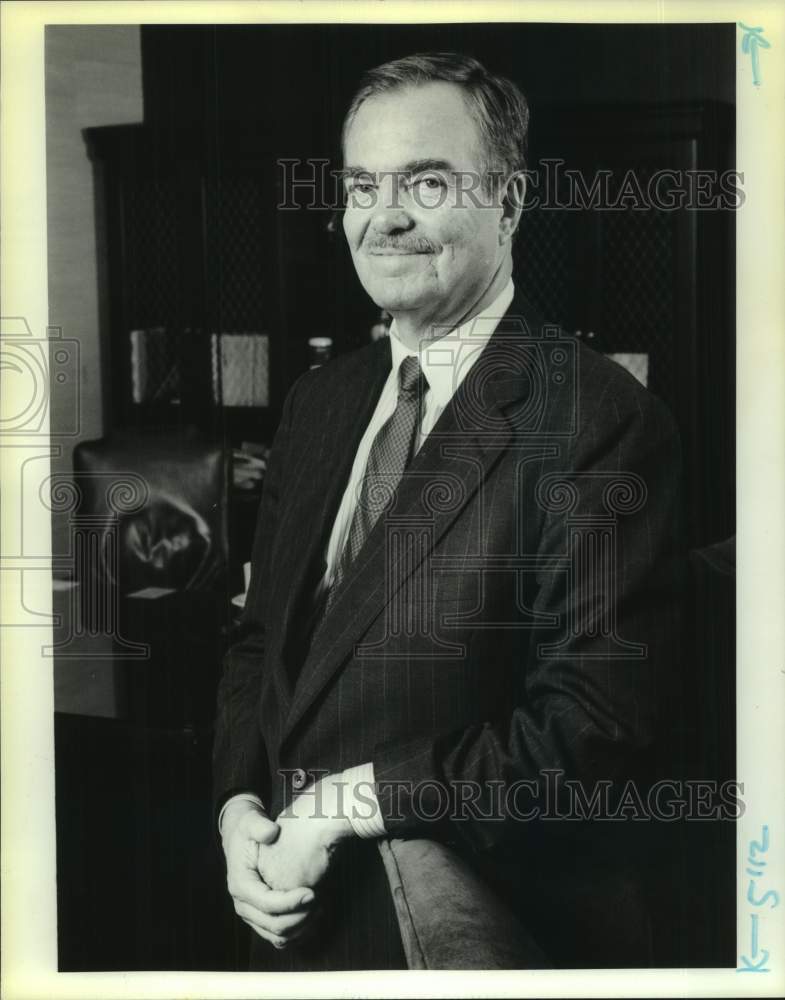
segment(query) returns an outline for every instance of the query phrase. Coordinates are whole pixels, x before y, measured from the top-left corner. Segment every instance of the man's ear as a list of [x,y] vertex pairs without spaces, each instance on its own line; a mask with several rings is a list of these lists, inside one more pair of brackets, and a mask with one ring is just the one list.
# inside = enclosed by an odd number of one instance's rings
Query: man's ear
[[526,178],[523,171],[515,171],[508,179],[500,192],[502,213],[499,229],[499,239],[500,245],[511,240],[519,224],[523,208],[526,189]]

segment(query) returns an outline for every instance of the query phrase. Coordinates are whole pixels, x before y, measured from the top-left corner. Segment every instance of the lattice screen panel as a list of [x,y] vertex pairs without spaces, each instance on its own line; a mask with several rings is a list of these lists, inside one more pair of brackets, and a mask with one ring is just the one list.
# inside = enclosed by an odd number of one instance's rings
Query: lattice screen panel
[[574,282],[572,273],[574,220],[566,210],[537,208],[524,213],[515,248],[515,281],[548,322],[562,323],[568,329],[574,321]]
[[208,229],[212,235],[211,273],[215,281],[216,305],[215,325],[225,331],[257,330],[268,324],[269,305],[265,297],[270,295],[270,259],[275,250],[269,231],[264,225],[265,199],[273,196],[263,187],[258,179],[235,177],[210,181],[206,186]]
[[[599,290],[597,327],[603,350],[630,352],[647,352],[650,357],[649,385],[656,392],[670,399],[673,393],[675,344],[679,332],[675,329],[674,296],[675,264],[673,254],[673,213],[652,208],[644,210],[604,211],[601,217],[602,280]],[[644,190],[648,174],[645,168],[637,168],[636,173]]]
[[134,328],[171,327],[177,319],[178,260],[177,241],[177,198],[173,181],[139,180],[126,186],[124,206],[124,230],[127,290],[129,307],[129,325]]

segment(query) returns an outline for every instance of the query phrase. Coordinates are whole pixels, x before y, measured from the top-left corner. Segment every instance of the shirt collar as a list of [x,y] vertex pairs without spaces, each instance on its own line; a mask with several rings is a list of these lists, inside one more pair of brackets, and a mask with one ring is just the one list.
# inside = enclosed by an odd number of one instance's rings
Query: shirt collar
[[449,333],[449,341],[453,344],[459,340],[463,342],[460,354],[461,365],[456,367],[454,351],[445,344],[443,348],[439,348],[440,338],[431,342],[419,352],[408,348],[396,336],[395,320],[391,325],[390,336],[393,372],[397,379],[397,371],[404,358],[411,356],[418,357],[423,372],[435,399],[440,406],[446,406],[485,346],[508,309],[514,294],[514,285],[511,277],[507,284],[494,301],[480,313]]

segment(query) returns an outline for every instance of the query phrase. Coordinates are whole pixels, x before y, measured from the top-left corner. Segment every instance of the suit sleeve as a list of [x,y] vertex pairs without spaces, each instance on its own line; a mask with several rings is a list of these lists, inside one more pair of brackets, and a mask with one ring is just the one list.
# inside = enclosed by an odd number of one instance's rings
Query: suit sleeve
[[261,796],[263,801],[269,801],[269,771],[266,753],[259,726],[259,704],[265,657],[265,631],[270,588],[272,551],[278,523],[280,495],[289,445],[295,398],[299,384],[299,379],[288,393],[270,454],[257,521],[251,559],[251,577],[244,611],[235,640],[224,658],[222,675],[218,686],[213,758],[213,794],[216,820],[226,801],[234,795],[247,792]]
[[[545,787],[555,770],[590,791],[598,780],[619,782],[653,741],[657,724],[657,698],[676,653],[678,609],[683,578],[680,505],[681,457],[678,434],[669,412],[654,396],[611,381],[594,412],[590,413],[561,467],[558,488],[570,503],[542,504],[538,548],[540,559],[533,609],[542,622],[559,622],[558,626],[532,628],[521,640],[520,695],[507,715],[465,728],[377,746],[373,759],[379,803],[386,828],[391,835],[436,832],[425,816],[447,816],[451,834],[480,851],[521,833],[519,805],[544,801]],[[581,524],[600,528],[608,522],[609,483],[620,478],[632,484],[630,495],[616,496],[615,539],[603,556],[590,546],[581,556]],[[524,798],[510,797],[514,784],[526,782]],[[571,556],[569,573],[556,567],[566,552]],[[471,810],[460,807],[470,794],[475,796]]]

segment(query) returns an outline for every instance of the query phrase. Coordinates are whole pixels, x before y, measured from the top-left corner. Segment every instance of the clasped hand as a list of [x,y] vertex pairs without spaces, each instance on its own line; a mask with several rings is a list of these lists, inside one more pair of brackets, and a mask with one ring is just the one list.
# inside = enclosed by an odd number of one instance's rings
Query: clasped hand
[[237,803],[237,809],[227,810],[223,826],[223,843],[227,864],[227,883],[237,914],[260,936],[280,949],[307,931],[316,898],[313,890],[327,873],[335,849],[340,840],[352,833],[350,822],[338,814],[327,778],[322,783],[299,797],[273,822],[259,806],[246,802]]
[[260,844],[258,851],[258,868],[261,876],[270,888],[286,890],[298,887],[314,887],[322,880],[329,868],[332,856],[339,842],[352,834],[352,827],[343,810],[339,787],[331,776],[322,780],[296,798],[278,817],[279,836],[273,841]]

